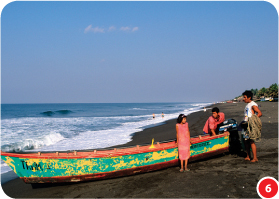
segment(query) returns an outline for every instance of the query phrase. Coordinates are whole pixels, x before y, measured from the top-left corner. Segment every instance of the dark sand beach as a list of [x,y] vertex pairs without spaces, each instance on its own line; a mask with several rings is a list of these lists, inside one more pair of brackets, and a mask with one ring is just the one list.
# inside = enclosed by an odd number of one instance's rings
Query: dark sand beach
[[[18,178],[1,185],[2,189],[9,197],[16,198],[122,198],[217,198],[259,198],[256,189],[258,181],[262,178],[268,176],[278,179],[278,102],[259,102],[260,108],[263,114],[261,118],[263,124],[262,133],[262,140],[256,144],[257,148],[259,162],[253,163],[244,160],[244,157],[233,154],[224,154],[203,160],[189,163],[190,172],[182,173],[179,172],[179,167],[173,167],[158,171],[131,176],[99,181],[95,181],[69,184],[55,184],[51,186],[43,186],[33,189],[30,184],[26,184]],[[151,143],[152,137],[155,141],[162,141],[176,138],[175,126],[176,120],[171,120],[162,125],[146,129],[141,132],[135,133],[132,141],[122,146],[136,145],[138,144]],[[190,114],[187,119],[192,137],[201,134],[204,125],[207,119],[211,115],[211,111],[209,108],[206,112],[202,111]],[[225,113],[226,119],[233,118],[239,123],[242,122],[245,103],[229,103],[212,105],[219,107],[220,111]]]

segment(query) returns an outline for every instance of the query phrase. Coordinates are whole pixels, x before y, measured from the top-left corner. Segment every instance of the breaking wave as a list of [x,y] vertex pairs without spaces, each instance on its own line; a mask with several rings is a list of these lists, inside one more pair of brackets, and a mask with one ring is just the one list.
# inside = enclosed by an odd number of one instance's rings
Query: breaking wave
[[26,150],[30,150],[37,149],[47,146],[52,145],[64,139],[64,138],[61,134],[57,133],[51,133],[51,134],[44,136],[40,138],[34,139],[27,139],[17,142],[3,145],[2,147],[1,145],[1,150],[5,152],[21,152]]
[[49,116],[58,115],[56,114],[61,115],[66,115],[72,113],[74,113],[70,110],[60,110],[56,111],[47,111],[40,113],[45,116]]

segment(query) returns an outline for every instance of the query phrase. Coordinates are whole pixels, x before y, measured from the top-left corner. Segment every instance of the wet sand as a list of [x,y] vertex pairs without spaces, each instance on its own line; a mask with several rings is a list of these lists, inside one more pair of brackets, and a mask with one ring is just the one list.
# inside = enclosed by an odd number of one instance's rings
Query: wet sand
[[[244,160],[241,154],[237,155],[233,154],[224,154],[203,160],[189,163],[190,172],[180,173],[178,166],[143,174],[99,181],[95,181],[72,184],[73,183],[64,184],[44,185],[33,189],[30,184],[26,184],[18,178],[9,182],[2,184],[2,188],[9,197],[16,198],[113,198],[214,198],[255,198],[259,197],[256,190],[257,183],[262,177],[270,176],[278,179],[278,102],[258,102],[263,115],[261,118],[263,124],[262,133],[262,140],[258,143],[256,143],[259,162],[253,163]],[[141,132],[135,133],[132,141],[122,146],[127,146],[147,143],[151,143],[152,137],[155,141],[161,141],[175,139],[176,134],[175,129],[176,120],[170,120],[165,124],[147,129]],[[192,137],[201,134],[206,120],[212,114],[209,108],[206,112],[202,111],[190,114],[187,119]],[[220,111],[225,113],[226,119],[233,118],[239,123],[242,122],[245,103],[234,103],[232,104],[222,104],[212,105],[219,107]]]

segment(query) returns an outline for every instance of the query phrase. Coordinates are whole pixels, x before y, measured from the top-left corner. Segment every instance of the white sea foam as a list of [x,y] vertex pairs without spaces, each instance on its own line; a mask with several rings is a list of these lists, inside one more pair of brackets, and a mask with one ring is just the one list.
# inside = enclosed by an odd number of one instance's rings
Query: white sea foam
[[[41,148],[40,151],[51,151],[55,150],[59,151],[70,150],[77,150],[86,149],[103,148],[108,147],[116,145],[124,144],[132,140],[133,133],[141,131],[147,126],[155,125],[177,117],[179,113],[175,113],[171,114],[165,114],[164,118],[161,117],[161,114],[155,114],[155,119],[150,118],[150,115],[137,116],[113,117],[114,118],[120,119],[128,121],[133,118],[144,118],[144,120],[133,122],[123,122],[119,127],[103,130],[93,131],[89,131],[83,132],[76,136],[71,138],[60,140],[58,145],[51,145]],[[184,110],[184,114],[188,115],[189,114],[200,110],[200,106]],[[89,117],[88,120],[92,120]],[[102,119],[107,119],[106,117]]]
[[133,108],[130,110],[147,110],[149,109],[139,108]]

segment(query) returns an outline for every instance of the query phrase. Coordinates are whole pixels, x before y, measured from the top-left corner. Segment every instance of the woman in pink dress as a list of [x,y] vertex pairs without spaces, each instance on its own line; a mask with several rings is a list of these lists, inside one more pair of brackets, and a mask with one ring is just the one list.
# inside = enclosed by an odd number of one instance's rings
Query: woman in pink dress
[[[188,124],[186,121],[187,117],[183,114],[180,114],[178,118],[177,119],[176,129],[177,133],[177,138],[178,150],[179,158],[181,163],[181,167],[180,172],[187,171],[191,171],[187,167],[188,160],[190,156],[190,134],[188,126]],[[185,162],[185,164],[182,163]],[[184,166],[184,170],[183,168]]]

